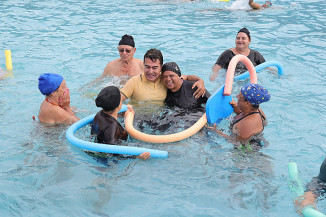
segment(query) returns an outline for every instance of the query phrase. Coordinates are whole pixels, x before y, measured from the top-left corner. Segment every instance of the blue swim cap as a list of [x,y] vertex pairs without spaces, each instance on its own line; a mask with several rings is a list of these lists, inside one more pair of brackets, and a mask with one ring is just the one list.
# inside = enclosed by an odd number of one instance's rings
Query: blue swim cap
[[49,95],[58,89],[64,79],[61,75],[57,74],[49,73],[44,73],[40,75],[38,79],[39,82],[38,87],[40,91],[43,95]]
[[241,92],[244,97],[247,101],[253,105],[259,105],[260,103],[269,101],[271,97],[269,93],[265,88],[260,85],[252,83],[246,85],[241,88]]
[[267,8],[272,6],[272,5],[271,1],[267,1],[261,6]]

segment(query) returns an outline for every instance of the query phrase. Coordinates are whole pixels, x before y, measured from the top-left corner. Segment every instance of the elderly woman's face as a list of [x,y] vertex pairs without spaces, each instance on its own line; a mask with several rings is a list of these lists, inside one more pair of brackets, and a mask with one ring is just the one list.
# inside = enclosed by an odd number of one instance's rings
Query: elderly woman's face
[[239,32],[236,37],[235,44],[236,42],[236,47],[239,48],[248,48],[251,40],[249,38],[247,34],[243,32]]

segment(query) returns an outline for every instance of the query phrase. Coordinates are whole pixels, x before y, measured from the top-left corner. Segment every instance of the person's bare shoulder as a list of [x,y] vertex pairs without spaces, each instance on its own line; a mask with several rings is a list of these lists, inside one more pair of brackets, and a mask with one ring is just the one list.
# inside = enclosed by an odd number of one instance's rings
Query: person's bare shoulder
[[137,61],[138,66],[139,65],[142,70],[142,73],[144,69],[144,65],[143,61],[144,60],[136,59]]
[[261,123],[261,119],[259,114],[254,114],[256,115],[251,115],[245,118],[241,121],[235,125],[235,127],[238,131],[239,132],[239,136],[245,139],[247,139],[258,133],[262,131],[263,127]]
[[39,114],[38,116],[38,120],[39,118],[40,122],[50,124],[69,124],[69,125],[73,123],[73,122],[69,120],[72,118],[72,114],[71,116],[67,111],[62,108],[58,106],[49,104],[44,101],[41,105]]
[[143,65],[143,61],[141,59],[135,58],[134,57],[134,61],[138,64],[139,64]]
[[118,59],[116,59],[108,63],[105,68],[102,75],[115,75],[116,72],[120,65],[120,61],[119,63],[120,58]]

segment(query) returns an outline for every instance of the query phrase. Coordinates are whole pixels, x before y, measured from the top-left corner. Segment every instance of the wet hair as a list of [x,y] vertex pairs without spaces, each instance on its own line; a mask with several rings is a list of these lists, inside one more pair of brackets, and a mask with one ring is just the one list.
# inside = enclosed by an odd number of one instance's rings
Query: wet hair
[[163,64],[163,56],[160,50],[154,48],[149,50],[145,53],[144,57],[144,61],[145,63],[145,58],[148,58],[153,61],[159,60],[160,62],[161,67]]
[[242,32],[246,34],[247,34],[247,35],[250,41],[251,39],[250,33],[248,29],[244,27],[245,28],[240,29],[238,32],[238,33]]

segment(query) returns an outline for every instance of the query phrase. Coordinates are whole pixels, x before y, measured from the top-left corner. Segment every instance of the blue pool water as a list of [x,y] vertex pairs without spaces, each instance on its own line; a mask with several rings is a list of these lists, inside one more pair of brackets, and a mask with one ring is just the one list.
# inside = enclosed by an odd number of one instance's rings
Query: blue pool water
[[[292,201],[292,196],[288,187],[287,163],[291,161],[297,162],[303,182],[307,182],[319,173],[319,167],[325,156],[326,71],[325,0],[273,1],[272,8],[260,11],[239,10],[229,2],[198,2],[178,3],[174,1],[126,0],[84,0],[33,1],[3,0],[0,5],[0,50],[11,49],[14,69],[11,75],[0,81],[0,216],[253,216],[297,216]],[[209,82],[209,73],[220,53],[234,45],[236,31],[246,26],[252,33],[251,47],[263,54],[266,60],[277,60],[283,64],[285,75],[280,77],[267,70],[260,72],[258,76],[259,83],[268,88],[272,96],[271,102],[261,105],[270,123],[264,130],[269,145],[257,153],[243,153],[233,149],[233,145],[211,132],[205,130],[186,140],[171,144],[146,144],[132,139],[131,145],[147,147],[169,151],[169,158],[163,159],[109,161],[108,165],[98,162],[65,140],[65,127],[46,128],[33,121],[32,116],[38,114],[40,104],[44,98],[37,89],[37,77],[44,72],[62,73],[70,88],[72,104],[78,108],[78,117],[85,117],[98,111],[91,96],[107,84],[118,84],[118,79],[107,79],[103,84],[93,87],[86,85],[100,75],[108,62],[118,57],[117,44],[123,34],[134,35],[137,49],[135,56],[141,59],[147,50],[154,47],[162,50],[165,61],[176,61],[184,74],[195,74],[204,78],[207,89],[213,93],[223,82],[223,78],[213,82]],[[0,68],[5,68],[4,51],[0,51]],[[234,96],[245,80],[234,83]],[[319,210],[326,212],[325,199],[318,203]],[[224,121],[221,127],[227,129],[228,121]],[[222,12],[210,9],[227,9]]]

